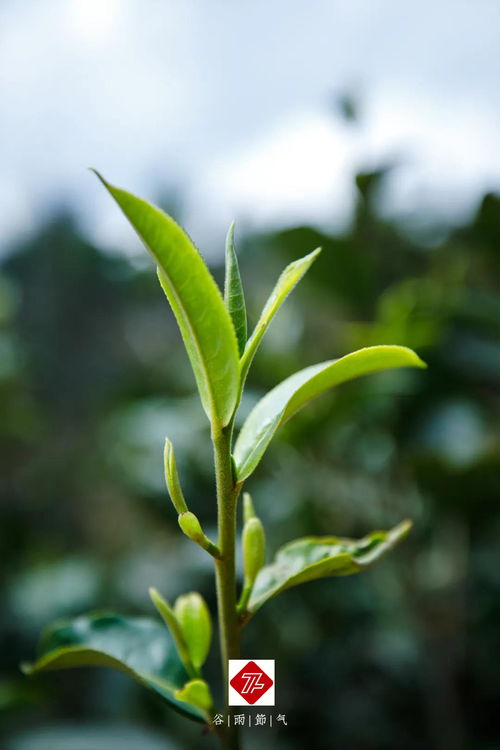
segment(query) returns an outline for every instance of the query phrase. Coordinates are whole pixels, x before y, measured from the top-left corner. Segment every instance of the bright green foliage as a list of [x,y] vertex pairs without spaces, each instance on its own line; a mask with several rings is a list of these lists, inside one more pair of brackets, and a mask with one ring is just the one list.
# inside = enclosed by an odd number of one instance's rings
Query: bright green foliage
[[360,376],[388,369],[402,367],[426,367],[420,359],[412,350],[399,346],[376,346],[359,350],[336,360],[332,360],[308,367],[294,374],[278,385],[262,398],[249,415],[242,428],[235,445],[234,458],[236,463],[238,480],[243,481],[254,471],[274,434],[285,422],[306,404],[332,387]]
[[198,592],[192,592],[177,598],[174,607],[174,612],[184,638],[191,661],[195,668],[199,669],[205,662],[210,646],[212,634],[212,630],[210,613],[204,600]]
[[130,222],[158,265],[159,280],[175,315],[194,371],[203,406],[212,424],[220,428],[228,424],[236,405],[239,381],[237,344],[233,326],[225,307],[219,290],[199,253],[186,233],[171,217],[145,201],[123,190],[111,185],[98,175],[102,182]]
[[[374,563],[409,532],[410,522],[403,522],[390,531],[377,531],[359,540],[307,537],[290,542],[279,550],[272,564],[265,565],[265,531],[247,492],[244,496],[244,524],[242,538],[244,579],[240,599],[236,606],[235,538],[237,501],[243,484],[257,466],[276,431],[303,406],[332,387],[363,375],[393,368],[426,366],[413,351],[401,346],[375,346],[300,370],[275,387],[257,404],[246,420],[232,450],[233,421],[252,359],[274,315],[320,253],[319,249],[290,264],[281,274],[248,341],[245,302],[234,245],[234,224],[229,231],[226,244],[226,271],[224,300],[203,260],[184,230],[171,218],[147,202],[113,186],[100,178],[157,263],[159,279],[176,317],[196,379],[201,401],[211,423],[216,480],[219,537],[215,545],[205,534],[196,515],[189,511],[179,480],[172,444],[165,440],[165,480],[183,532],[215,558],[222,664],[225,669],[228,658],[237,658],[241,627],[269,599],[290,587],[316,578],[354,574]],[[127,619],[113,615],[82,617],[55,625],[43,639],[38,662],[25,670],[30,673],[74,666],[108,666],[126,672],[190,718],[210,722],[213,706],[210,689],[200,675],[211,645],[212,627],[208,607],[200,594],[192,592],[178,597],[173,608],[155,589],[150,589],[151,598],[165,624],[144,619]],[[225,727],[220,739],[232,750],[239,747],[234,728]]]
[[86,666],[110,667],[124,672],[166,700],[172,707],[194,719],[202,721],[204,717],[199,708],[178,700],[173,693],[183,687],[188,678],[169,633],[160,623],[142,618],[125,618],[115,615],[81,616],[75,619],[57,623],[48,630],[42,639],[38,661],[24,668],[26,672],[32,674],[46,670]]
[[247,340],[247,320],[245,300],[234,243],[234,233],[235,225],[233,221],[230,227],[227,236],[226,241],[225,260],[226,258],[225,271],[224,301],[233,323],[238,344],[238,348],[240,356],[243,354]]
[[249,368],[258,347],[273,318],[289,294],[305,274],[322,250],[318,248],[304,257],[289,264],[281,274],[264,307],[258,322],[248,342],[241,360],[242,380],[244,382]]
[[309,581],[324,577],[348,575],[359,572],[374,563],[407,535],[411,527],[411,522],[404,521],[389,531],[376,531],[359,540],[355,540],[332,537],[307,537],[287,543],[277,552],[274,562],[261,569],[254,584],[248,607],[249,612],[254,613],[267,601],[285,589]]

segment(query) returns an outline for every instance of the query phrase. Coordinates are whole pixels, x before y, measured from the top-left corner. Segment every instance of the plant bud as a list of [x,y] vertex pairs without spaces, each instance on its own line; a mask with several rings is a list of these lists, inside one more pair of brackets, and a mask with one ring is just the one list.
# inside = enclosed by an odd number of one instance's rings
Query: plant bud
[[251,517],[246,522],[244,526],[242,540],[243,560],[243,564],[246,586],[252,586],[260,569],[263,567],[265,560],[265,535],[262,523],[257,517]]
[[177,598],[174,607],[174,612],[178,622],[192,663],[198,669],[202,666],[206,659],[210,647],[212,631],[210,612],[202,596],[195,591]]
[[247,491],[243,495],[243,517],[244,525],[251,518],[256,517],[256,515],[251,497],[251,496]]
[[201,679],[195,679],[188,682],[180,689],[176,691],[174,695],[176,699],[187,702],[205,711],[209,711],[213,705],[213,701],[208,683]]
[[185,535],[194,541],[199,542],[204,536],[204,534],[199,521],[196,515],[189,511],[180,514],[178,518],[179,525]]
[[187,537],[198,544],[213,556],[217,558],[220,556],[219,548],[206,536],[196,515],[189,511],[187,511],[178,515],[178,522],[181,529]]
[[173,504],[177,512],[180,514],[188,511],[187,505],[183,494],[176,466],[174,451],[171,441],[167,438],[165,441],[164,456],[165,477],[168,490]]

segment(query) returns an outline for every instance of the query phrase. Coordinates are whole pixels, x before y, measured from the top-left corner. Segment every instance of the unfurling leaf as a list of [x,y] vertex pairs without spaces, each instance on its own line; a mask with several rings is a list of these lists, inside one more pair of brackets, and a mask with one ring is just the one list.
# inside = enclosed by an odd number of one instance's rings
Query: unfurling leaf
[[209,712],[214,704],[208,684],[203,679],[194,679],[185,684],[182,689],[176,691],[175,696],[177,700],[184,701],[196,707],[205,712]]
[[180,658],[189,676],[194,677],[198,677],[198,671],[193,665],[180,625],[174,612],[170,605],[155,588],[149,588],[149,594],[151,599],[158,612],[167,626],[174,641]]
[[411,521],[404,521],[389,531],[376,531],[359,540],[330,537],[305,537],[288,543],[278,551],[273,562],[261,569],[254,584],[247,610],[253,614],[267,601],[285,589],[309,581],[325,577],[350,575],[361,571],[374,563],[407,535],[411,527]]
[[213,426],[219,429],[228,424],[233,414],[239,393],[239,360],[235,331],[217,286],[201,256],[184,230],[169,216],[153,205],[121,189],[112,186],[96,173],[99,178],[123,212],[158,265],[158,274],[161,285],[169,301],[178,323],[195,376],[203,406]]
[[42,640],[38,660],[32,665],[24,665],[23,670],[30,675],[43,671],[74,667],[91,666],[111,667],[124,672],[161,697],[176,710],[197,721],[205,721],[204,713],[198,708],[178,700],[174,693],[183,687],[188,679],[188,675],[178,655],[168,631],[158,622],[142,618],[126,618],[114,615],[81,616],[82,617],[57,623],[48,630]]
[[164,464],[165,478],[169,494],[173,504],[178,514],[180,514],[188,511],[188,509],[184,496],[178,475],[173,447],[170,440],[166,437],[164,449]]
[[246,345],[241,361],[241,377],[244,382],[255,353],[263,337],[273,318],[289,294],[305,274],[321,251],[320,247],[309,254],[289,264],[281,274],[266,303],[256,326]]
[[235,331],[238,344],[238,349],[241,356],[245,348],[247,337],[247,320],[245,300],[234,243],[234,231],[235,225],[233,221],[230,227],[226,238],[225,259],[225,271],[224,302],[232,321]]
[[409,348],[398,346],[373,346],[351,353],[339,359],[320,363],[306,368],[292,375],[266,394],[256,405],[246,420],[239,434],[235,445],[234,456],[237,468],[238,481],[243,481],[254,471],[276,431],[292,416],[306,404],[332,387],[360,376],[388,369],[404,367],[426,367],[421,359]]
[[202,596],[195,591],[177,598],[174,607],[175,615],[180,627],[191,661],[196,669],[200,668],[205,662],[210,647],[212,632],[210,612]]

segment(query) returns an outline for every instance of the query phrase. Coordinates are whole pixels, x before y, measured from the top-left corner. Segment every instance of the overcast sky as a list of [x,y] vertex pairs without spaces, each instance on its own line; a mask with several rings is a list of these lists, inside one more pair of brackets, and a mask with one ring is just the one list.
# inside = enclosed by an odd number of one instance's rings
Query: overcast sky
[[[500,123],[499,74],[500,2],[496,0],[439,0],[405,3],[393,0],[73,0],[14,0],[0,4],[0,100],[2,129],[0,168],[0,242],[3,246],[22,233],[32,231],[56,204],[70,205],[90,236],[108,247],[129,250],[138,245],[87,167],[96,166],[112,182],[154,200],[171,187],[183,188],[185,224],[202,247],[204,233],[221,239],[232,217],[256,227],[307,220],[340,225],[350,215],[353,172],[396,157],[402,162],[389,185],[387,211],[411,214],[425,208],[452,220],[469,211],[484,190],[500,188]],[[332,111],[332,91],[358,90],[364,114],[358,127],[349,127]]]

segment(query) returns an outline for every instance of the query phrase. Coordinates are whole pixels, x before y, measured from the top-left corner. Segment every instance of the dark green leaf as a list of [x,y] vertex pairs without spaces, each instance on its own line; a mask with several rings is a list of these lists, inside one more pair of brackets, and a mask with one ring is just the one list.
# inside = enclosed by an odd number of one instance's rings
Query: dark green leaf
[[80,616],[82,617],[57,623],[48,630],[41,642],[39,658],[33,665],[25,666],[24,671],[30,674],[53,669],[87,666],[98,666],[114,668],[127,674],[160,696],[175,709],[195,720],[204,721],[203,716],[199,709],[176,699],[173,693],[183,687],[189,678],[180,660],[168,630],[160,623],[144,618],[126,618],[115,615]]
[[159,280],[176,317],[196,379],[203,406],[211,422],[219,428],[228,424],[235,408],[239,392],[239,357],[234,329],[218,288],[203,260],[191,240],[181,227],[169,216],[151,204],[123,190],[110,185],[99,174],[98,176],[130,222],[158,265]]
[[411,527],[411,522],[404,521],[389,531],[376,531],[359,540],[355,540],[332,537],[307,537],[292,541],[281,548],[277,553],[273,563],[261,569],[255,581],[248,606],[249,613],[254,613],[267,601],[285,589],[309,581],[325,577],[350,575],[361,571],[375,562],[407,535]]
[[247,319],[244,293],[242,285],[234,243],[234,229],[235,225],[233,221],[230,227],[226,238],[225,259],[225,272],[224,301],[234,326],[240,357],[244,351],[247,339]]
[[234,451],[238,480],[243,481],[254,471],[274,434],[286,421],[310,401],[332,387],[363,375],[387,369],[402,367],[425,367],[424,363],[411,349],[399,346],[376,346],[358,350],[339,359],[317,364],[306,368],[292,375],[266,394],[256,405],[246,420],[238,436]]

